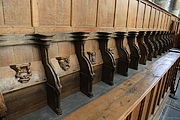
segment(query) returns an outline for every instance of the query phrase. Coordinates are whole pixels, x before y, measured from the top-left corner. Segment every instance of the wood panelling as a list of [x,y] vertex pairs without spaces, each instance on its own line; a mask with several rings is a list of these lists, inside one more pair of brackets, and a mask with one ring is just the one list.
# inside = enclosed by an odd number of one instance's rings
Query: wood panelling
[[0,2],[0,25],[4,25],[4,20],[3,11],[3,7],[2,0]]
[[142,28],[143,26],[144,17],[145,3],[141,2],[139,2],[139,5],[137,17],[137,22],[136,27],[138,28]]
[[159,18],[160,10],[159,12],[156,8],[155,13],[155,18],[153,27],[156,29],[158,28],[158,24],[159,20],[158,22]]
[[97,17],[96,19],[97,13],[97,0],[72,0],[72,26],[96,26],[96,21]]
[[127,21],[127,27],[130,28],[135,28],[136,22],[136,17],[137,11],[138,1],[136,0],[129,0],[128,16]]
[[145,10],[144,21],[143,28],[148,28],[149,26],[149,21],[151,9],[151,6],[147,5],[146,6]]
[[127,20],[127,16],[128,4],[128,0],[117,0],[116,3],[115,19],[115,27],[126,27]]
[[70,26],[71,9],[71,0],[53,0],[50,2],[47,1],[49,0],[43,1],[45,0],[38,0],[37,5],[38,3],[39,19],[39,24],[43,26],[45,25],[48,26],[54,25],[61,26]]
[[31,26],[31,11],[30,0],[0,0],[3,1],[3,5],[4,11],[3,9],[4,15],[4,19],[5,25],[22,26]]
[[155,15],[155,9],[153,7],[151,10],[149,25],[149,28],[153,28],[154,27]]
[[115,0],[99,0],[98,12],[97,25],[97,26],[104,27],[113,27],[114,21],[115,4]]
[[160,29],[162,22],[162,15],[163,15],[161,11],[159,13],[158,25],[157,29],[158,27]]

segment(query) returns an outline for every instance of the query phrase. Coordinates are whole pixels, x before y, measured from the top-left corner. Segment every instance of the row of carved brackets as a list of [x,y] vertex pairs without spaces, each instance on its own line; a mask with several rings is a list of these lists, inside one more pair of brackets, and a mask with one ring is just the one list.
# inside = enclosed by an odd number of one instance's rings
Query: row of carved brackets
[[[152,60],[152,57],[155,57],[162,52],[166,51],[172,47],[173,41],[173,32],[169,32],[167,31],[163,32],[159,31],[154,34],[150,31],[146,32],[144,31],[139,32],[116,32],[112,33],[104,32],[89,33],[85,32],[78,32],[66,33],[66,35],[70,36],[69,39],[73,42],[75,46],[75,50],[80,66],[80,90],[89,97],[93,97],[92,90],[92,82],[95,74],[92,65],[96,63],[96,53],[93,51],[88,52],[89,58],[85,56],[84,45],[86,41],[93,39],[97,40],[99,44],[99,48],[101,52],[103,61],[102,81],[110,85],[113,85],[113,81],[115,69],[117,66],[117,73],[126,76],[128,75],[128,68],[138,69],[138,63],[142,64],[146,64],[146,60]],[[32,34],[30,35],[26,35],[28,40],[32,40],[34,44],[38,44],[41,51],[42,60],[47,78],[47,93],[48,105],[58,114],[62,114],[60,102],[61,87],[60,79],[57,75],[49,59],[48,49],[55,35],[48,34]],[[116,40],[116,44],[118,51],[119,56],[117,65],[115,65],[115,59],[113,53],[113,48],[108,48],[108,45],[107,45],[109,38],[113,38]],[[15,70],[19,68],[25,69],[28,73],[26,78],[19,79],[20,82],[29,82],[31,74],[30,67],[30,62],[28,65],[20,66],[15,65],[9,66]],[[70,61],[68,57],[56,57],[59,63],[61,68],[66,71],[71,67],[69,65]],[[130,50],[130,55],[127,51],[123,43],[126,38],[128,39],[128,43]],[[21,77],[17,71],[15,77]],[[137,42],[138,46],[134,43]]]

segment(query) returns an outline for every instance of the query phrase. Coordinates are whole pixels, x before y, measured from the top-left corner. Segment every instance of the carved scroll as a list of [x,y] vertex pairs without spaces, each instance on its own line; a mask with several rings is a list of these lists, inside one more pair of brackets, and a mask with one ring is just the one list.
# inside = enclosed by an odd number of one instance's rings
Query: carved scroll
[[87,52],[87,53],[89,57],[89,59],[92,65],[96,64],[96,52],[94,51],[90,51],[92,52]]
[[29,82],[30,78],[31,79],[32,74],[30,68],[31,63],[27,63],[29,64],[15,65],[10,65],[10,69],[11,68],[16,72],[15,77],[17,78],[18,82],[22,83],[26,83]]
[[36,44],[40,44],[40,49],[41,53],[40,51],[42,57],[42,61],[45,71],[47,79],[47,98],[48,104],[56,113],[57,114],[62,114],[62,112],[60,102],[60,97],[61,91],[62,85],[61,87],[60,79],[57,75],[49,59],[48,50],[50,43],[52,40],[53,35],[46,35],[34,34],[30,36],[34,37],[32,39],[36,42],[38,43]]
[[161,31],[161,37],[162,47],[162,51],[160,52],[164,53],[165,52],[165,48],[166,44],[164,38],[164,31]]
[[130,54],[130,60],[131,58],[130,62],[129,67],[136,70],[138,69],[138,65],[140,56],[140,51],[138,47],[137,47],[135,43],[137,35],[138,35],[138,32],[128,32],[128,38],[127,36],[128,40],[128,44],[130,48],[131,53]]
[[154,48],[153,57],[155,57],[156,58],[158,54],[159,48],[159,44],[157,40],[157,34],[158,32],[157,31],[153,31],[152,34],[151,41],[153,44]]
[[126,49],[123,45],[123,43],[126,38],[128,34],[127,32],[117,32],[115,33],[116,37],[115,35],[116,45],[118,49],[118,52],[119,56],[117,66],[117,72],[122,75],[127,76],[128,76],[128,67],[130,62],[130,58],[129,54]]
[[150,35],[153,33],[151,31],[147,31],[146,36],[145,34],[144,40],[148,48],[149,52],[147,59],[147,60],[151,61],[153,56],[153,54],[155,50],[154,51],[154,46],[151,40],[150,39]]
[[163,43],[161,39],[161,36],[162,32],[160,31],[158,31],[158,35],[157,33],[158,36],[157,40],[159,44],[158,56],[159,55],[161,55],[163,48]]
[[149,51],[148,53],[148,48],[144,41],[144,37],[146,33],[145,31],[140,31],[138,36],[137,39],[138,45],[140,49],[140,54],[141,56],[139,60],[139,63],[142,64],[146,65],[147,58]]
[[70,57],[58,57],[55,59],[57,59],[60,66],[64,71],[67,71],[70,67]]
[[0,91],[0,120],[3,120],[3,117],[4,119],[7,113],[7,108],[4,101],[3,95]]
[[81,92],[82,92],[89,97],[93,97],[92,90],[92,82],[95,74],[93,70],[93,68],[91,64],[91,62],[85,55],[84,47],[85,41],[85,40],[87,37],[87,33],[83,32],[74,32],[70,34],[73,36],[71,36],[74,40],[75,47],[75,51],[77,55],[80,66],[80,88]]
[[163,51],[164,52],[168,51],[167,50],[168,43],[167,42],[166,35],[166,31],[163,31],[162,39],[164,44]]
[[113,85],[114,74],[115,70],[115,61],[114,57],[112,53],[113,52],[109,50],[108,47],[108,39],[110,35],[110,33],[102,32],[98,32],[97,35],[98,38],[97,39],[99,43],[99,46],[101,53],[103,61],[102,77],[102,81],[110,85]]

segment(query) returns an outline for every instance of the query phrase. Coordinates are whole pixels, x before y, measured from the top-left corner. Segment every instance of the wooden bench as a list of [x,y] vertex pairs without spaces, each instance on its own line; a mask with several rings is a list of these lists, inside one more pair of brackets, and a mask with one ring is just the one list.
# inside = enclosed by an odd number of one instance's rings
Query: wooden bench
[[104,119],[111,120],[124,120],[122,119],[131,120],[135,120],[139,119],[143,120],[147,120],[148,118],[153,119],[158,110],[163,103],[170,91],[169,87],[170,87],[172,82],[175,75],[174,73],[179,65],[180,59],[179,61],[180,54],[178,53],[169,52],[169,53],[164,56],[156,61],[156,62],[149,66],[144,70],[136,74],[115,88],[96,99],[84,106],[83,106],[70,114],[63,118],[63,120],[100,120]]

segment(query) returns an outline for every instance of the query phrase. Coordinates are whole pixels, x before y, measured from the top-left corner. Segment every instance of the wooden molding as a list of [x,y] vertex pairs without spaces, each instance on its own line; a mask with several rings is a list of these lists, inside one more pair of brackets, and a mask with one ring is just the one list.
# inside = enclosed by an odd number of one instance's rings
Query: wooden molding
[[146,33],[145,31],[140,31],[138,36],[137,39],[138,45],[140,49],[140,54],[141,56],[139,60],[139,63],[142,64],[146,65],[147,58],[148,54],[149,53],[148,48],[144,41],[144,37]]
[[91,64],[91,62],[85,55],[84,47],[85,41],[86,38],[88,37],[86,32],[73,32],[72,31],[71,36],[74,40],[75,48],[76,55],[77,55],[80,66],[80,88],[81,92],[88,96],[89,97],[93,97],[92,88],[92,84],[93,78],[95,74],[93,68]]
[[150,36],[152,32],[151,31],[147,31],[146,36],[145,34],[145,39],[144,39],[149,51],[149,53],[147,59],[147,60],[152,61],[152,59],[154,51],[154,46],[150,39]]
[[102,32],[98,32],[97,35],[98,38],[97,39],[99,43],[99,46],[101,53],[103,61],[102,81],[110,85],[113,85],[114,74],[115,70],[115,61],[114,57],[112,53],[112,48],[110,51],[108,48],[108,41],[111,34],[112,33]]
[[130,53],[131,51],[130,56],[131,61],[130,59],[129,69],[130,68],[137,70],[138,69],[138,65],[140,56],[140,51],[138,47],[136,46],[135,42],[137,38],[138,32],[136,31],[132,32],[128,32],[128,37],[127,35],[128,40],[128,44],[130,48]]
[[116,37],[115,35],[116,44],[118,51],[119,56],[117,66],[117,72],[122,75],[127,76],[128,76],[128,67],[130,62],[130,58],[129,54],[126,49],[123,45],[123,43],[128,34],[127,32],[115,32]]

